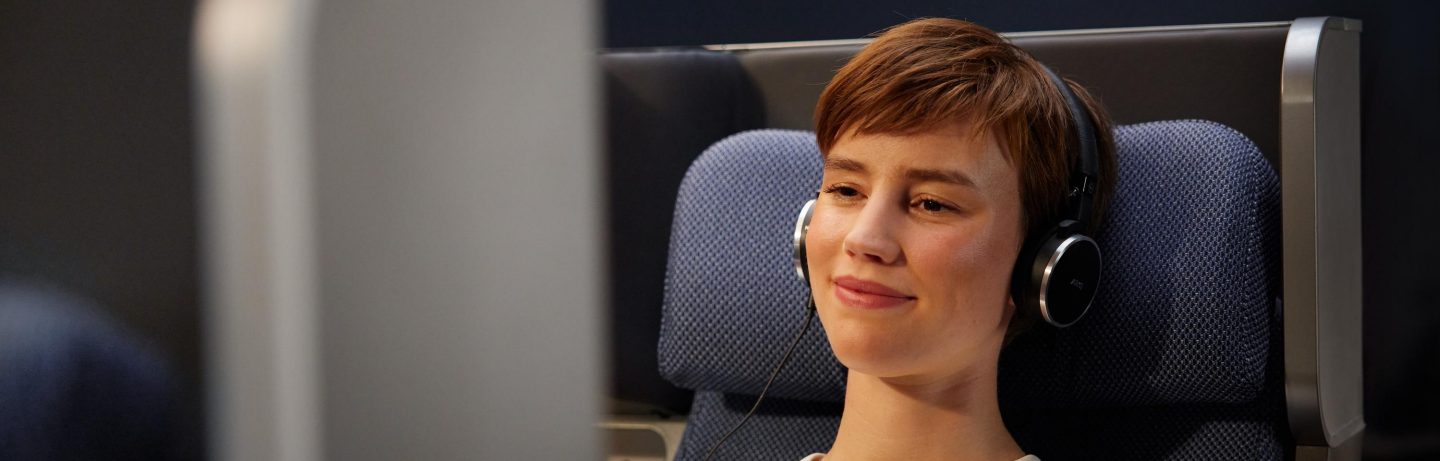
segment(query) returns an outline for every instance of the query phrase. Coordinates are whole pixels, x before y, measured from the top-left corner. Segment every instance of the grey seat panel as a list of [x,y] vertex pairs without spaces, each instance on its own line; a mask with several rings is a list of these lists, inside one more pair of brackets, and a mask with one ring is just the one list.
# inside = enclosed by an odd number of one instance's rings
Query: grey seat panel
[[1017,38],[1015,42],[1063,75],[1077,80],[1099,96],[1117,124],[1128,124],[1154,120],[1199,119],[1215,121],[1240,131],[1256,144],[1272,165],[1278,165],[1279,143],[1279,82],[1287,27],[1268,28],[1084,35],[1064,37]]
[[823,89],[839,68],[843,65],[859,50],[859,46],[845,45],[807,48],[778,49],[737,53],[741,64],[749,75],[762,98],[765,111],[766,126],[770,128],[813,130],[813,109]]
[[[1055,36],[1018,36],[1012,40],[1063,75],[1077,80],[1100,97],[1117,125],[1171,119],[1209,119],[1236,129],[1255,142],[1273,166],[1278,164],[1279,142],[1279,81],[1287,30],[1286,26],[1208,30],[1104,33]],[[768,128],[813,129],[812,113],[822,89],[838,68],[860,49],[861,45],[824,46],[737,51],[741,63],[763,98]]]

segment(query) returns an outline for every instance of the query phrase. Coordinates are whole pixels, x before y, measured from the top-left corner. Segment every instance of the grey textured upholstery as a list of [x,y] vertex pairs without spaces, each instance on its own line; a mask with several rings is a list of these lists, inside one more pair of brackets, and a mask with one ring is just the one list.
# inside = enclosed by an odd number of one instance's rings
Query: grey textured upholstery
[[[678,196],[672,233],[659,347],[661,374],[674,383],[688,389],[758,393],[767,376],[753,371],[769,369],[783,351],[773,345],[788,344],[805,317],[806,288],[792,268],[790,237],[799,206],[815,195],[821,172],[820,155],[809,132],[765,130],[739,134],[722,140],[699,157],[688,171]],[[843,392],[843,375],[820,328],[815,327],[796,351],[791,371],[777,379],[770,392],[775,397],[835,402]]]
[[1278,179],[1257,150],[1243,136],[1222,126],[1204,122],[1160,122],[1121,127],[1115,134],[1120,152],[1117,192],[1100,238],[1106,263],[1095,309],[1080,323],[1063,330],[1037,328],[1032,335],[1022,336],[1004,352],[1002,383],[1030,406],[1152,405],[1184,403],[1244,403],[1258,399],[1265,384],[1267,366],[1275,366],[1270,336],[1279,333],[1279,193]]
[[[1117,194],[1098,238],[1107,257],[1101,291],[1091,315],[1065,331],[1037,328],[1006,348],[1001,361],[1001,400],[1007,423],[1024,448],[1048,461],[1072,459],[1282,459],[1285,454],[1284,402],[1279,374],[1278,179],[1258,150],[1240,133],[1209,121],[1173,121],[1124,126],[1115,130],[1120,159]],[[739,134],[721,141],[698,158],[682,183],[673,225],[659,353],[662,374],[679,386],[699,390],[679,459],[696,458],[747,409],[788,340],[803,321],[804,286],[792,271],[788,247],[796,211],[818,186],[820,158],[811,133],[771,130]],[[833,357],[821,329],[814,327],[774,386],[758,417],[727,443],[726,459],[794,459],[829,446],[844,390],[844,370]]]

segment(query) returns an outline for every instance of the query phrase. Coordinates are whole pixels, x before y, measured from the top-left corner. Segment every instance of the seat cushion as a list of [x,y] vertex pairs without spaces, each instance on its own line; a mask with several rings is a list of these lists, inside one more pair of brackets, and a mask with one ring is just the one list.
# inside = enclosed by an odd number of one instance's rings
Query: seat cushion
[[[1005,411],[1005,422],[1021,448],[1045,461],[1125,460],[1142,461],[1285,460],[1286,438],[1284,426],[1273,423],[1283,417],[1283,399],[1268,399],[1264,403],[1244,405],[1189,405],[1091,410]],[[718,450],[714,459],[797,460],[811,453],[826,452],[835,442],[842,407],[839,403],[767,398],[755,415]],[[737,424],[754,403],[755,396],[699,391],[677,457],[677,461],[700,461],[719,438]]]
[[[734,433],[716,453],[715,460],[761,460],[796,461],[809,454],[827,451],[834,441],[838,430],[841,407],[839,403],[793,400],[768,397],[742,429]],[[699,391],[676,458],[677,461],[701,461],[707,452],[724,434],[737,424],[754,404],[755,396],[705,391]]]

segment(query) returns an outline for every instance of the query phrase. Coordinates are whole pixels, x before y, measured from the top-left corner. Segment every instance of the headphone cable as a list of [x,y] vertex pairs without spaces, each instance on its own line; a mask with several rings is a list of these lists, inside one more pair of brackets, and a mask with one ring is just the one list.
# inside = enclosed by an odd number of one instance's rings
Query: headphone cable
[[723,443],[746,423],[759,407],[769,388],[791,357],[794,351],[808,330],[816,313],[813,297],[807,300],[808,312],[804,325],[787,350],[773,371],[753,405],[740,422],[730,429],[708,450],[704,460],[709,461]]

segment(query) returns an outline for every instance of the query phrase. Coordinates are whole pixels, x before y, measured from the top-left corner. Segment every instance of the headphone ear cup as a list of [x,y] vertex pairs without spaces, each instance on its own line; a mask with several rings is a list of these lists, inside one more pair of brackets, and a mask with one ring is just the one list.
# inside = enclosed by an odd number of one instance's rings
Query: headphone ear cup
[[1089,309],[1098,290],[1102,263],[1099,247],[1093,240],[1082,234],[1071,232],[1075,226],[1073,221],[1067,221],[1022,252],[1012,279],[1012,292],[1018,309],[1028,315],[1037,315],[1046,322],[1057,327],[1067,327],[1078,321]]
[[806,283],[807,291],[809,287],[808,264],[805,242],[809,224],[812,217],[816,200],[812,199],[804,204],[797,218],[794,230],[792,246],[793,254],[792,253],[794,267],[797,275]]
[[1016,307],[1016,315],[1034,318],[1041,315],[1037,300],[1037,286],[1033,281],[1037,279],[1034,269],[1038,261],[1045,261],[1038,255],[1045,242],[1052,241],[1056,231],[1052,230],[1037,237],[1030,237],[1024,244],[1017,258],[1011,279],[1011,295]]
[[[797,218],[792,242],[794,266],[798,276],[804,281],[807,293],[811,290],[808,267],[808,262],[805,239],[808,232],[808,227],[812,217],[816,200],[812,199],[805,203]],[[809,310],[813,311],[817,309],[812,292],[807,297],[806,306]]]

